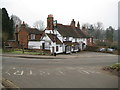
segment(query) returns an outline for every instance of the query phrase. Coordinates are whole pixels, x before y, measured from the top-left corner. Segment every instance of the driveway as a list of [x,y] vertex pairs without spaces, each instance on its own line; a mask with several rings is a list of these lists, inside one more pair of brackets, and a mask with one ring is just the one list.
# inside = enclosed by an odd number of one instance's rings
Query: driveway
[[58,55],[57,54],[56,59],[46,59],[30,58],[10,57],[3,56],[3,77],[11,81],[19,87],[22,88],[117,88],[118,86],[118,77],[108,72],[102,70],[103,67],[118,62],[118,56],[116,55],[102,53],[90,52],[79,52],[81,53],[76,53],[69,55]]

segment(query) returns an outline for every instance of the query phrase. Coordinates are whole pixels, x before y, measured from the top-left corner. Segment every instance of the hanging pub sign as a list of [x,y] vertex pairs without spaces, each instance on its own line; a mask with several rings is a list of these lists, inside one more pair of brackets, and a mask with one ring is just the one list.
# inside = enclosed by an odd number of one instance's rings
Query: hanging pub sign
[[53,23],[55,30],[57,27],[57,20],[54,20]]

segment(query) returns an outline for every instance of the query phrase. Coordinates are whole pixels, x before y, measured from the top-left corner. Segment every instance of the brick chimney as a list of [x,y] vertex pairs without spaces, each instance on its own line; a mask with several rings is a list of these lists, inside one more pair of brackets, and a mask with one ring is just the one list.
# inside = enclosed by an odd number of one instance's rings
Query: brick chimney
[[47,20],[47,29],[49,30],[53,30],[54,29],[53,26],[53,19],[54,19],[52,14],[49,14]]
[[72,27],[75,27],[75,23],[74,19],[72,19],[71,24]]
[[80,25],[78,20],[77,27],[78,28],[80,29]]
[[18,25],[16,25],[16,33],[18,33]]
[[21,27],[25,27],[26,26],[24,20],[23,23],[22,22]]
[[23,24],[22,22],[20,29],[22,30],[25,30],[26,26],[25,22],[23,20]]

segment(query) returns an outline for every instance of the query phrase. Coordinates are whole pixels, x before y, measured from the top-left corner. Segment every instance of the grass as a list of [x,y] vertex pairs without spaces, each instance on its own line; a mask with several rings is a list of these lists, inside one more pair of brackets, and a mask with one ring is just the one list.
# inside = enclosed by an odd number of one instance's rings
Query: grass
[[36,55],[49,55],[49,53],[41,52],[35,52],[27,50],[24,50],[24,54],[23,52],[20,48],[19,50],[6,50],[2,53],[4,53],[17,54],[23,54]]
[[115,69],[120,70],[120,63],[117,63],[110,66],[111,69]]
[[2,49],[0,47],[0,53],[2,53]]

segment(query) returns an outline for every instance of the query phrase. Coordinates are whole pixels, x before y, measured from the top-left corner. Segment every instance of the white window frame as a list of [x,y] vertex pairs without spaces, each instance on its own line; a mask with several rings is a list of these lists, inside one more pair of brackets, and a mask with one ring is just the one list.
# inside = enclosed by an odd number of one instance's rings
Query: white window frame
[[31,40],[35,40],[35,34],[31,34]]

